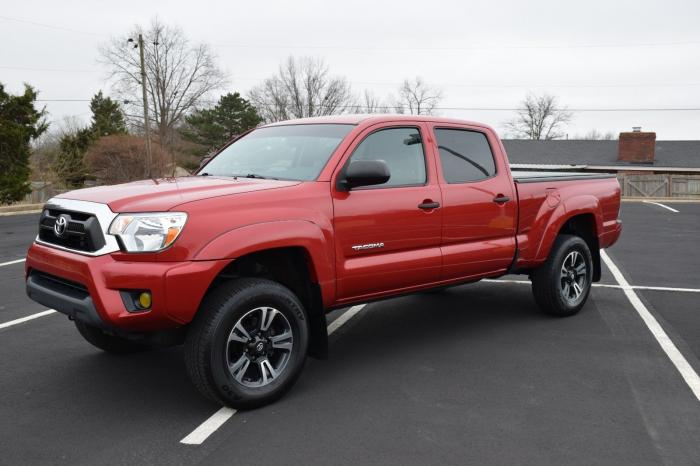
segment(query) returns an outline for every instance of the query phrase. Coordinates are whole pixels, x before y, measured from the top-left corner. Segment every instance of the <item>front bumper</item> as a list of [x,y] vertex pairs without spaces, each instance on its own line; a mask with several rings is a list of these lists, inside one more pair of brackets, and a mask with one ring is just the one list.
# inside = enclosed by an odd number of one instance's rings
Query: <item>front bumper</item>
[[[31,299],[77,319],[98,327],[140,332],[170,329],[189,323],[194,317],[204,295],[216,276],[230,261],[226,260],[171,262],[154,262],[117,260],[110,254],[94,257],[73,253],[34,243],[29,249],[26,261],[27,294]],[[128,312],[119,290],[149,290],[152,295],[152,306],[148,311]]]

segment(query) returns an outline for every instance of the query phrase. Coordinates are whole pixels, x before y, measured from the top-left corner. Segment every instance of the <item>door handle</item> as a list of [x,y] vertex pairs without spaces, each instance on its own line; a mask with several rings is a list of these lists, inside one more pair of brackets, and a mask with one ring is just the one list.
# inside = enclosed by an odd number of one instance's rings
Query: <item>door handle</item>
[[435,209],[440,207],[440,203],[438,202],[426,201],[418,205],[418,208],[424,210],[430,210]]
[[493,202],[497,203],[498,204],[503,204],[509,201],[510,201],[510,197],[500,194],[493,198]]

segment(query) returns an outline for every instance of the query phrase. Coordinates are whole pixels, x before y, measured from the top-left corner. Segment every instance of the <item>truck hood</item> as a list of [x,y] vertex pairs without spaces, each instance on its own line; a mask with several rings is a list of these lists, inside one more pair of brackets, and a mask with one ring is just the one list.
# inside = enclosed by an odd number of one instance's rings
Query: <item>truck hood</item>
[[116,185],[96,187],[67,192],[56,197],[107,204],[113,212],[142,212],[165,211],[172,209],[181,204],[209,198],[256,191],[288,187],[298,185],[299,181],[280,181],[276,180],[222,177],[202,176],[191,176],[187,177],[146,180]]

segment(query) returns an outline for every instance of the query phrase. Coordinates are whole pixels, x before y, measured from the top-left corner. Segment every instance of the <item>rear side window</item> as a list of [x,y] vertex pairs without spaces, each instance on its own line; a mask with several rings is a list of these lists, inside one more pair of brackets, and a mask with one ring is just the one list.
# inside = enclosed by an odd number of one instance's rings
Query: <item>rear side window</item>
[[390,178],[388,182],[377,187],[417,185],[426,184],[426,168],[424,152],[419,130],[415,128],[391,128],[374,132],[365,138],[358,146],[351,157],[351,161],[362,160],[382,160],[387,164],[390,171]]
[[444,179],[450,184],[476,181],[492,177],[496,173],[494,158],[486,137],[482,132],[454,129],[436,129],[435,133]]

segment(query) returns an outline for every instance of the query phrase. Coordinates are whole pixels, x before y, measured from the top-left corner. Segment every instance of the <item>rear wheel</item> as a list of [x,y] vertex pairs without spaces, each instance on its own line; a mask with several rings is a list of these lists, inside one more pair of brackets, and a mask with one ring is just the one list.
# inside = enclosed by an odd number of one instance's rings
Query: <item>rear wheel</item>
[[98,328],[77,320],[76,319],[75,324],[78,331],[83,337],[83,338],[94,346],[106,352],[117,354],[126,354],[147,351],[154,347],[146,343],[132,340],[107,333]]
[[224,284],[205,299],[199,312],[188,333],[185,343],[185,362],[191,379],[202,394],[209,398],[237,409],[246,409],[265,405],[281,397],[294,383],[302,370],[306,356],[309,336],[307,320],[303,307],[295,295],[287,288],[273,281],[262,279],[239,279]]
[[557,316],[568,316],[576,314],[584,305],[590,292],[592,277],[592,258],[591,253],[585,241],[578,236],[568,235],[560,235],[556,240],[546,262],[535,271],[532,277],[532,287],[535,300],[543,311],[549,314]]

